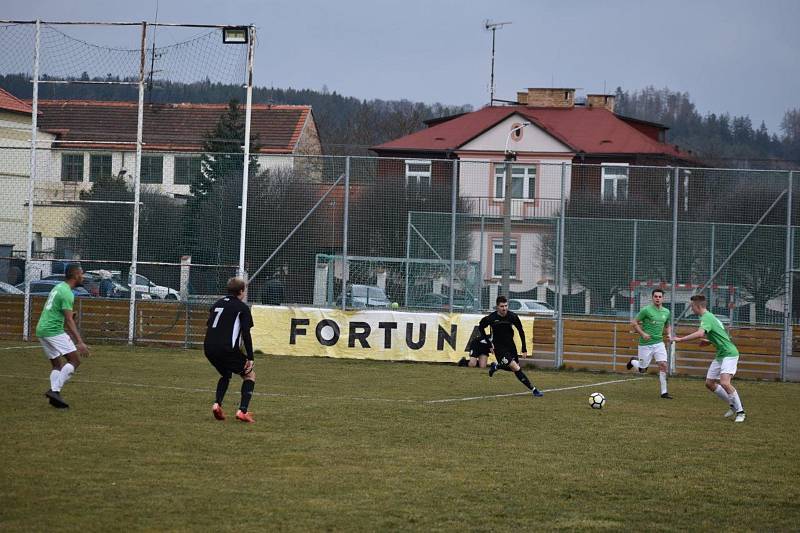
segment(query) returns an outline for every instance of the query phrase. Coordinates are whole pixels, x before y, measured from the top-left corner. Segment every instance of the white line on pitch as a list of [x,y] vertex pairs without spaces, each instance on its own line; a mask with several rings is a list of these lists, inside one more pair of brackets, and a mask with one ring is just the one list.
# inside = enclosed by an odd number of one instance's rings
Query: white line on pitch
[[[524,392],[500,394],[458,398],[453,398],[434,400],[427,400],[423,402],[427,404],[438,403],[446,403],[467,401],[518,396],[531,395],[530,391]],[[590,387],[620,383],[645,379],[644,377],[637,377],[635,378],[630,378],[594,383],[558,388],[541,390],[546,393],[571,390]]]
[[[357,397],[320,396],[310,395],[297,395],[277,393],[254,392],[253,396],[318,400],[337,400],[400,403],[413,403],[432,404],[457,402],[508,397],[530,395],[530,391],[521,392],[469,397],[428,400]],[[138,388],[143,388],[201,393],[214,393],[213,389],[192,388],[172,386],[112,381],[103,381],[79,379],[72,379],[71,383],[80,383],[123,386]],[[641,380],[647,378],[641,377],[624,379],[578,385],[574,386],[542,390],[547,393],[563,391]],[[40,381],[49,381],[49,378],[43,378],[28,376],[0,374],[0,378],[7,378]]]
[[[363,401],[384,402],[407,403],[419,403],[423,400],[405,399],[394,399],[362,397],[346,397],[303,395],[296,395],[277,393],[266,393],[253,391],[254,396],[318,400],[342,400]],[[210,393],[215,393],[213,389],[192,388],[173,386],[146,384],[110,381],[103,381],[80,379],[71,379],[70,383],[79,383],[124,386],[138,388],[143,388],[180,391],[185,392]],[[0,374],[0,378],[22,379],[26,380],[43,381],[49,381],[49,378],[43,378],[28,376]]]
[[28,346],[22,346],[6,347],[0,348],[0,350],[15,350],[30,349],[41,348],[41,345],[37,344],[36,345]]

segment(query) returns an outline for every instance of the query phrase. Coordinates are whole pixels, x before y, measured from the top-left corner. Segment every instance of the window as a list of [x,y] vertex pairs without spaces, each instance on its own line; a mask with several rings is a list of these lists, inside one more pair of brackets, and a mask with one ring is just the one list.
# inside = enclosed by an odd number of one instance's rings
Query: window
[[[511,170],[511,177],[512,199],[518,199],[531,200],[535,199],[536,187],[535,189],[536,165],[512,165]],[[495,198],[500,199],[504,198],[506,165],[502,164],[495,164]]]
[[62,166],[61,173],[61,181],[79,182],[83,180],[84,153],[63,153],[61,157]]
[[628,194],[628,164],[602,164],[601,189],[601,195],[602,201],[623,201],[627,200]]
[[521,303],[517,300],[510,300],[509,303],[509,310],[516,311],[520,310],[522,307]]
[[159,184],[163,182],[163,156],[143,156],[141,158],[141,169],[140,182],[143,183]]
[[174,174],[174,184],[187,185],[191,184],[201,173],[201,157],[175,157]]
[[[502,258],[503,250],[503,239],[493,239],[493,277],[502,277],[503,273],[503,262]],[[517,260],[517,241],[511,238],[510,243],[510,277],[515,278],[517,274],[516,268]]]
[[78,239],[71,237],[55,237],[55,259],[71,259],[77,251],[77,245]]
[[90,168],[89,177],[91,182],[95,182],[99,178],[110,178],[111,176],[112,158],[110,154],[90,154]]
[[406,172],[405,176],[406,180],[406,187],[411,189],[430,188],[431,184],[431,161],[427,160],[406,160]]

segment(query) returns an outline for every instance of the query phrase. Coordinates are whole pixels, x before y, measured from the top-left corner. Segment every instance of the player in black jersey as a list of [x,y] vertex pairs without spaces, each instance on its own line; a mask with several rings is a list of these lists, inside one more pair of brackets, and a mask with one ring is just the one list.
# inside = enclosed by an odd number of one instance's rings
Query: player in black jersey
[[[508,299],[503,295],[497,297],[496,304],[496,311],[484,317],[479,324],[479,331],[483,340],[490,342],[497,362],[490,365],[489,372],[490,378],[498,370],[504,370],[513,372],[519,381],[523,383],[532,393],[536,397],[542,397],[543,393],[533,386],[519,365],[519,358],[514,340],[514,327],[518,331],[521,343],[522,355],[526,357],[527,351],[525,334],[520,320],[518,316],[508,309]],[[486,333],[486,327],[490,327],[491,335]]]
[[[243,380],[241,390],[241,402],[236,414],[236,419],[248,423],[254,423],[253,415],[247,411],[254,390],[255,380],[253,348],[250,330],[254,325],[249,307],[242,301],[245,296],[246,284],[242,278],[234,277],[227,282],[227,296],[214,303],[210,311],[204,343],[204,351],[207,358],[221,376],[217,384],[216,393],[216,400],[212,408],[212,413],[217,420],[225,420],[225,415],[222,409],[222,403],[230,381],[232,374],[239,374]],[[246,355],[241,352],[243,345]]]

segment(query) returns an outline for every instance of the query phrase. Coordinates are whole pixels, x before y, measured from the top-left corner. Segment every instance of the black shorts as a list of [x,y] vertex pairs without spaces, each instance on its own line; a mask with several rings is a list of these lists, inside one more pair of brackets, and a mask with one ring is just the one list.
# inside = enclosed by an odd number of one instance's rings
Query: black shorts
[[231,374],[243,375],[244,369],[247,359],[241,352],[235,351],[213,350],[206,347],[205,354],[210,363],[214,366],[221,376],[227,376]]
[[508,366],[512,361],[518,363],[519,363],[519,358],[517,352],[509,352],[501,353],[496,350],[495,355],[498,365],[504,366]]
[[479,338],[475,338],[471,343],[470,348],[470,357],[489,356],[491,348],[491,344],[487,343],[483,343]]

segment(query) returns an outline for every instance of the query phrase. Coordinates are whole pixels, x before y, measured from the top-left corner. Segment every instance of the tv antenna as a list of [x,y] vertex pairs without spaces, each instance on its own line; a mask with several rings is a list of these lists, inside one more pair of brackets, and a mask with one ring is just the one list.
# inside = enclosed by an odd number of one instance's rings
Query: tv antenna
[[506,25],[513,24],[509,21],[503,22],[493,22],[487,19],[484,23],[485,29],[492,31],[492,42],[491,65],[490,92],[490,107],[494,101],[494,93],[495,89],[494,78],[495,48],[495,42],[496,30]]
[[[156,71],[154,69],[154,63],[156,58],[161,59],[161,54],[156,54],[156,34],[157,26],[153,25],[152,42],[151,62],[147,85],[148,97],[148,103],[152,103],[153,76]],[[156,1],[155,22],[158,23],[158,17],[159,3],[158,0]]]

